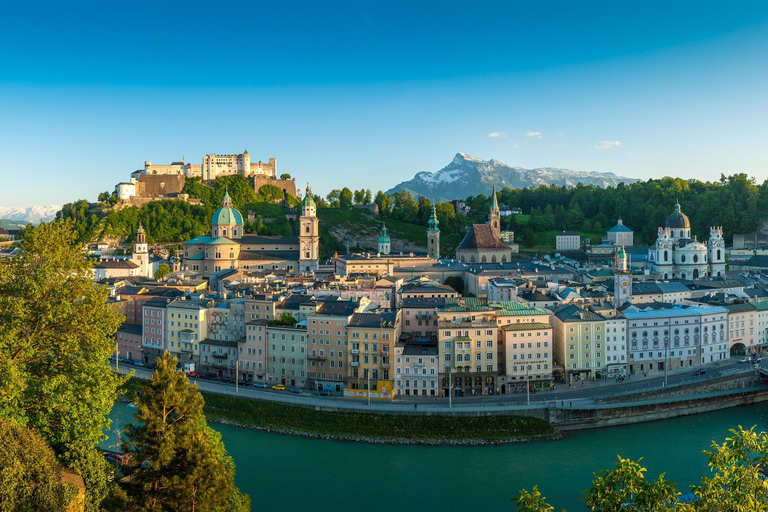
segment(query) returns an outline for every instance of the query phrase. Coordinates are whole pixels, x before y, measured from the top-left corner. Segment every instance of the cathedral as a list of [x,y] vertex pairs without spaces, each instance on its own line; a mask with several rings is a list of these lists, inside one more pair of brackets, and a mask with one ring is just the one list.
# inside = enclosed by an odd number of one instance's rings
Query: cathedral
[[200,273],[206,277],[223,269],[241,269],[258,271],[279,269],[297,272],[317,271],[319,255],[319,224],[316,214],[316,207],[309,185],[302,203],[302,213],[299,219],[299,236],[263,236],[244,233],[243,215],[234,207],[227,191],[224,196],[221,208],[214,213],[211,223],[211,234],[194,238],[184,244],[184,269]]
[[725,243],[723,237],[722,227],[711,227],[709,239],[706,244],[698,241],[695,237],[691,238],[690,222],[687,216],[683,214],[679,202],[674,206],[674,212],[667,217],[665,227],[659,227],[656,243],[649,248],[646,268],[652,272],[658,274],[664,279],[698,279],[708,277],[721,277],[725,275]]

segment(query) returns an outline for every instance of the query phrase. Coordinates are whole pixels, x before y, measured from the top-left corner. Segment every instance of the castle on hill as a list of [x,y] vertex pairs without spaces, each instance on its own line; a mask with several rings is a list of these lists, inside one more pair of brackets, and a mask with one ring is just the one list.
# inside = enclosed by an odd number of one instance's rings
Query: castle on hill
[[132,172],[130,181],[118,183],[115,188],[116,197],[124,204],[140,205],[154,200],[165,199],[175,199],[191,201],[183,191],[186,178],[199,178],[208,183],[220,177],[239,175],[251,180],[255,192],[265,185],[272,185],[282,190],[285,195],[297,197],[295,179],[281,179],[277,177],[276,158],[270,158],[266,164],[261,161],[253,162],[247,149],[241,154],[218,155],[213,152],[204,156],[201,164],[188,163],[184,158],[180,161],[165,165],[157,165],[145,160],[144,168]]

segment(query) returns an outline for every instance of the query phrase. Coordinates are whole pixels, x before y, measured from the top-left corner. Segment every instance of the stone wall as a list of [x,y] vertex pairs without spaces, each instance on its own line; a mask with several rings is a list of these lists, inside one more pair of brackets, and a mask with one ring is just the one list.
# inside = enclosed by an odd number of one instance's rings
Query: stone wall
[[283,179],[276,179],[268,177],[252,177],[254,190],[257,193],[262,186],[267,185],[271,185],[283,190],[293,197],[297,197],[296,185],[294,179],[287,180]]
[[136,185],[136,195],[140,197],[155,197],[173,194],[177,194],[183,191],[185,184],[185,176],[181,175],[163,175],[159,174],[155,175],[149,174],[144,175],[139,175]]

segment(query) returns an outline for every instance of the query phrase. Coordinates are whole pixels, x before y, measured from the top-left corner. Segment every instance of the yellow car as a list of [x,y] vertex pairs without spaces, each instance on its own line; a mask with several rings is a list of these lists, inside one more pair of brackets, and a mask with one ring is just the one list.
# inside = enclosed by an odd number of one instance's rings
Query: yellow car
[[277,384],[279,385],[275,385],[270,389],[275,390],[282,391],[286,389],[284,385],[282,384]]

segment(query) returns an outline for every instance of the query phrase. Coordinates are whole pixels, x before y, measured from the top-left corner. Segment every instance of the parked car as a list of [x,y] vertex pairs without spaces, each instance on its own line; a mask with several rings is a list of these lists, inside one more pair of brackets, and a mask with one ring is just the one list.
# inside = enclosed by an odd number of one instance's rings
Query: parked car
[[285,386],[282,384],[277,384],[279,385],[275,385],[270,389],[274,390],[283,391],[285,390]]
[[229,377],[222,377],[218,379],[220,382],[234,384],[235,382],[235,380],[233,378]]
[[695,375],[703,375],[707,373],[707,370],[703,368],[699,368],[701,369],[696,370]]
[[253,387],[261,389],[265,389],[268,387],[266,383],[264,382],[255,382],[253,385]]
[[293,387],[288,390],[292,393],[297,393],[297,394],[302,392],[302,388],[300,387]]
[[190,372],[187,374],[189,378],[202,378],[203,376],[203,374],[195,372]]
[[741,358],[740,363],[749,363],[751,362],[751,358],[750,357],[746,357],[742,359]]
[[206,380],[213,380],[217,379],[217,377],[216,373],[208,372],[209,373],[205,373],[200,377]]
[[238,382],[239,385],[244,386],[249,386],[251,385],[251,381],[243,379],[239,379]]
[[144,365],[142,361],[135,361],[133,364],[136,366],[140,367],[144,367]]
[[752,361],[755,363],[761,363],[762,361],[762,357],[758,357]]
[[320,396],[331,396],[331,391],[326,389],[327,390],[321,390],[317,392],[317,395]]

